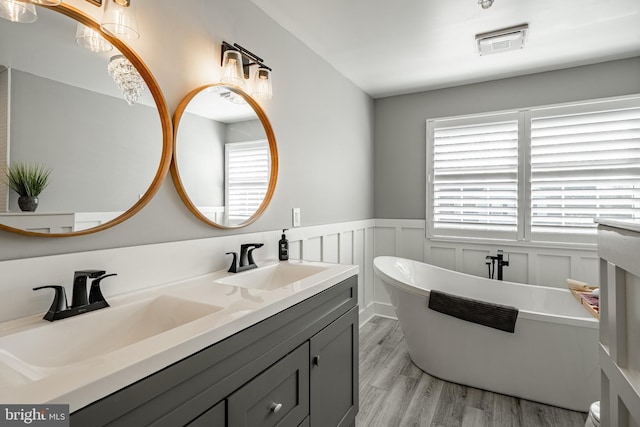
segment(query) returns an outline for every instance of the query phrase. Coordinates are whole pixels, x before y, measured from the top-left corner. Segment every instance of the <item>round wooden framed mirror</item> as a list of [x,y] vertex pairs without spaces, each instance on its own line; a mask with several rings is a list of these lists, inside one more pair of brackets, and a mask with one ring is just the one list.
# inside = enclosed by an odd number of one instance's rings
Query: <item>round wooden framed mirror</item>
[[[0,106],[0,123],[7,126],[8,132],[0,132],[0,172],[4,178],[5,168],[17,163],[25,165],[41,165],[51,171],[48,184],[39,197],[39,204],[35,212],[22,212],[17,205],[18,194],[0,179],[0,229],[33,236],[61,237],[83,235],[107,229],[128,219],[145,206],[158,190],[170,167],[173,137],[171,120],[165,100],[155,79],[140,57],[123,42],[101,31],[98,23],[82,11],[64,3],[53,7],[37,6],[38,19],[32,24],[20,24],[0,19]],[[131,105],[126,101],[116,78],[107,68],[118,58],[133,66],[141,78],[142,95]],[[93,30],[112,46],[109,52],[92,52],[75,41],[81,25]]]
[[277,147],[274,133],[266,114],[257,102],[238,87],[221,84],[209,84],[196,89],[189,93],[180,104],[174,116],[174,151],[171,172],[174,183],[183,201],[193,214],[207,224],[223,229],[243,227],[256,221],[268,206],[276,186],[278,167]]

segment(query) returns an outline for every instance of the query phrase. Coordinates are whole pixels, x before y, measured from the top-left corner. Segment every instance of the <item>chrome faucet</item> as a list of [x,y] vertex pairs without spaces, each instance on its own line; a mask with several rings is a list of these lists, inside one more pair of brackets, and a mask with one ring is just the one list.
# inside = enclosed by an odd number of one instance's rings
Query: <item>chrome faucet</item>
[[238,254],[235,252],[229,252],[225,253],[233,255],[232,263],[227,272],[235,273],[251,269],[257,268],[256,264],[253,257],[253,251],[263,246],[263,243],[249,243],[247,244],[242,244],[240,253],[239,262],[238,261]]
[[[101,292],[100,283],[104,278],[117,275],[115,274],[108,274],[103,270],[83,270],[74,272],[72,304],[68,306],[64,287],[60,285],[50,285],[33,288],[33,291],[48,288],[52,288],[55,292],[54,299],[50,308],[43,318],[48,321],[52,321],[67,318],[87,312],[109,307],[107,302]],[[87,298],[87,279],[92,278],[91,287]]]

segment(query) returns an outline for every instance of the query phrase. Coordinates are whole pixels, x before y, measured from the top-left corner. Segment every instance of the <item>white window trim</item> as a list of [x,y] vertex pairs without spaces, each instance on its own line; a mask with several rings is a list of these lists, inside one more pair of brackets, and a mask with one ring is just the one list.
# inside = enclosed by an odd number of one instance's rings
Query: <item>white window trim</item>
[[[436,122],[441,123],[449,122],[456,125],[462,126],[480,124],[484,124],[489,120],[498,122],[513,120],[519,117],[518,112],[514,111],[501,111],[499,112],[494,112],[462,116],[450,117],[439,119],[429,119],[426,124],[427,128],[426,167],[426,184],[427,192],[426,199],[427,237],[453,237],[457,238],[468,237],[476,239],[481,238],[487,238],[488,233],[481,230],[465,230],[447,229],[447,234],[439,234],[435,229],[434,222],[430,220],[433,216],[434,209],[433,172],[434,145],[433,143],[436,126]],[[492,231],[490,238],[507,241],[513,241],[518,232]],[[520,214],[520,202],[518,199],[518,222]],[[519,139],[522,131],[519,123],[518,134]],[[517,172],[518,176],[521,172],[519,163]],[[519,161],[520,164],[520,151],[518,151]]]
[[[550,233],[546,235],[537,234],[534,238],[531,232],[531,166],[530,162],[531,150],[531,118],[571,113],[583,113],[601,110],[630,107],[637,107],[640,102],[640,94],[634,95],[548,105],[466,115],[433,118],[426,120],[426,174],[425,178],[426,184],[425,228],[426,238],[433,241],[450,242],[458,242],[466,240],[472,240],[477,243],[482,242],[492,244],[516,243],[524,245],[547,247],[576,247],[582,249],[587,249],[595,246],[596,236],[570,233]],[[453,232],[445,234],[439,234],[434,230],[433,215],[433,170],[434,136],[436,122],[456,121],[472,123],[481,123],[489,118],[498,118],[502,115],[518,113],[518,139],[525,142],[518,145],[518,222],[516,239],[493,232],[477,232],[464,230],[460,233]]]

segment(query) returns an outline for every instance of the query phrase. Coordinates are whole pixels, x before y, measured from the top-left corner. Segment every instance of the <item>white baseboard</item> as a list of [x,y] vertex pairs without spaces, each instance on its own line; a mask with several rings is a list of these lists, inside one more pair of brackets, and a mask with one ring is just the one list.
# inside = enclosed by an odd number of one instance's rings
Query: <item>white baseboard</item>
[[375,310],[374,304],[373,303],[368,306],[369,307],[363,308],[361,306],[359,313],[359,327],[361,327],[374,317],[376,315]]
[[390,304],[377,302],[375,303],[374,304],[374,311],[375,315],[382,317],[385,317],[393,319],[397,319],[397,317],[392,305]]

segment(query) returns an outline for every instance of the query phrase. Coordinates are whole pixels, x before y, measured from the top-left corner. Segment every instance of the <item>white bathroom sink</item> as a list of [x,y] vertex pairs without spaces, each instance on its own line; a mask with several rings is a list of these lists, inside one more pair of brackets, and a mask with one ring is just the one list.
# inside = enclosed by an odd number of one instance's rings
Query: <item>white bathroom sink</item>
[[253,289],[270,290],[278,289],[293,284],[309,277],[327,270],[330,266],[323,266],[307,264],[301,264],[289,262],[281,262],[279,263],[265,266],[243,272],[238,273],[216,280],[217,283]]
[[103,309],[50,323],[46,322],[41,326],[0,337],[0,367],[5,366],[17,371],[31,380],[42,378],[62,367],[106,354],[176,328],[222,309],[222,307],[186,300],[170,296],[157,296],[157,297]]

